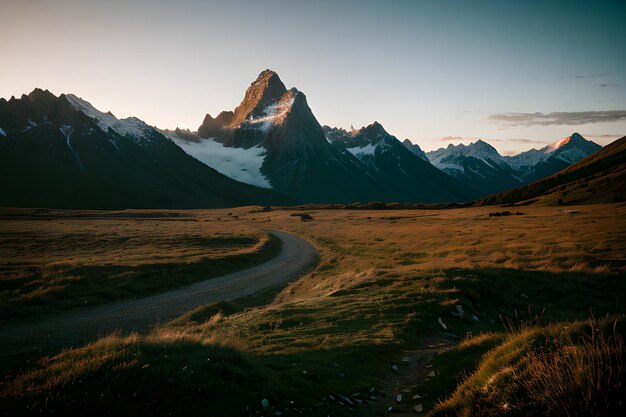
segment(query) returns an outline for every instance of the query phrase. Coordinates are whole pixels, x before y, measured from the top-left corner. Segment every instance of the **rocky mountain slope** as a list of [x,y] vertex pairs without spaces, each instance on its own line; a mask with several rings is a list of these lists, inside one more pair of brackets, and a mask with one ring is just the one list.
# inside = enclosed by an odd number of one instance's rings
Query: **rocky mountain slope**
[[405,139],[402,143],[414,154],[422,159],[427,162],[430,162],[426,154],[421,148],[418,144],[416,144],[412,143],[409,139]]
[[504,160],[495,148],[482,140],[466,145],[462,144],[456,145],[449,144],[447,148],[441,148],[426,154],[432,164],[462,182],[479,190],[483,195],[497,191],[513,188],[522,184],[523,180],[516,176],[515,172]]
[[601,149],[601,146],[591,141],[587,140],[577,133],[573,133],[572,135],[559,140],[541,149],[532,149],[514,156],[504,158],[507,164],[517,171],[519,176],[526,182],[533,182],[557,172]]
[[28,95],[8,100],[0,99],[0,205],[7,206],[110,209],[117,208],[194,208],[225,207],[256,204],[286,204],[294,201],[269,190],[265,190],[235,181],[191,157],[156,129],[135,118],[118,119],[110,113],[100,112],[87,102],[71,94],[57,97],[47,91],[37,89]]
[[342,129],[324,127],[327,140],[335,146],[342,153],[356,157],[363,165],[369,175],[398,195],[395,201],[404,202],[415,202],[454,201],[455,197],[463,196],[464,201],[478,195],[478,192],[449,176],[418,156],[394,136],[389,134],[377,121],[365,127],[349,132]]
[[[421,202],[450,201],[466,201],[474,195],[455,181],[423,164],[412,162],[415,167],[411,172],[414,190],[422,184],[421,190],[406,194],[407,187],[388,180],[394,174],[373,175],[373,168],[364,163],[361,158],[339,146],[331,144],[308,105],[305,94],[294,88],[288,90],[275,72],[267,70],[262,72],[247,90],[241,103],[233,112],[223,112],[215,118],[207,115],[195,138],[180,132],[169,133],[170,137],[191,155],[211,166],[235,178],[270,188],[303,202],[316,203],[348,203],[358,201],[406,201],[413,198],[419,198]],[[400,145],[403,158],[419,160]],[[229,161],[215,155],[229,154]]]
[[465,145],[453,145],[426,153],[430,161],[434,165],[463,182],[476,188],[485,194],[489,194],[514,188],[549,176],[563,169],[597,151],[601,146],[585,139],[579,133],[575,133],[539,150],[533,149],[514,156],[501,156],[494,147],[481,140]]

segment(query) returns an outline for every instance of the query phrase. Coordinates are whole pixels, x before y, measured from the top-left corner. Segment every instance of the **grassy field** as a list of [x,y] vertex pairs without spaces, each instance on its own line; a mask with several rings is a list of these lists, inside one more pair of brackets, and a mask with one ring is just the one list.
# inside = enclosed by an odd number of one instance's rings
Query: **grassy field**
[[271,239],[262,230],[234,222],[225,227],[221,221],[210,221],[200,216],[190,216],[184,213],[106,213],[89,213],[89,217],[78,213],[65,213],[51,220],[48,212],[16,219],[15,213],[0,220],[0,251],[3,255],[0,265],[0,322],[17,319],[31,318],[66,310],[148,295],[224,274],[260,263],[274,256],[280,249],[280,243]]
[[[266,415],[384,415],[389,406],[408,414],[419,404],[424,415],[521,415],[539,413],[548,396],[538,376],[556,362],[571,358],[549,352],[577,351],[606,353],[611,360],[624,353],[622,344],[626,258],[626,204],[579,206],[573,214],[556,207],[523,207],[524,215],[490,218],[491,207],[447,210],[363,211],[332,210],[308,212],[315,220],[303,222],[290,211],[259,213],[252,208],[188,212],[189,233],[214,235],[259,236],[264,228],[282,229],[305,237],[315,245],[322,259],[315,270],[284,288],[274,288],[247,298],[201,307],[144,335],[108,335],[95,343],[46,358],[26,372],[5,378],[0,396],[8,415],[55,413],[105,415],[112,405],[120,414],[177,415]],[[430,347],[439,353],[430,361],[407,365],[402,359]],[[586,346],[590,314],[597,318],[593,325],[602,332],[602,343]],[[54,218],[46,221],[49,227],[85,230],[71,224],[88,220]],[[144,220],[144,230],[183,234],[178,226],[154,228],[155,220]],[[7,226],[21,229],[20,220],[6,220]],[[390,383],[398,373],[403,377],[401,387]],[[95,219],[92,228],[111,220]],[[492,388],[488,395],[483,395],[485,383]],[[538,381],[535,386],[524,385],[524,380]],[[457,314],[459,304],[464,310],[463,318]],[[529,358],[540,364],[531,368]]]

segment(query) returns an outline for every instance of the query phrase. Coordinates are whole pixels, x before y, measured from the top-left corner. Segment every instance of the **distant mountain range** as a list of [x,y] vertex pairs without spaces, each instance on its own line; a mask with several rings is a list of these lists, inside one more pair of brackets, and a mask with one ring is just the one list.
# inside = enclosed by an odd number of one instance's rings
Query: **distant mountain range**
[[523,204],[563,205],[626,202],[626,136],[625,136],[562,170],[548,177],[521,187],[488,196],[479,202],[480,205],[503,204]]
[[533,149],[514,156],[501,156],[494,147],[481,140],[475,142],[468,145],[461,144],[448,146],[425,154],[431,163],[448,174],[477,189],[484,195],[518,187],[553,174],[599,150],[601,146],[585,139],[579,133],[575,133],[539,150]]
[[539,150],[533,149],[512,157],[503,157],[490,145],[482,140],[466,145],[453,145],[427,153],[407,139],[401,142],[377,122],[352,131],[320,125],[308,105],[305,94],[294,88],[287,89],[275,72],[266,69],[248,88],[240,105],[232,111],[224,111],[215,117],[207,114],[196,132],[178,129],[161,131],[136,118],[118,119],[112,114],[99,111],[86,101],[70,94],[58,96],[39,89],[20,98],[0,99],[0,205],[73,208],[176,208],[225,207],[256,204],[343,203],[379,201],[409,203],[459,202],[476,200],[488,194],[515,188],[553,174],[597,151],[601,147],[576,133]]
[[112,209],[129,208],[183,208],[224,207],[257,204],[289,204],[295,201],[276,193],[233,180],[191,157],[156,129],[135,118],[119,120],[110,113],[102,113],[85,101],[71,94],[58,96],[36,88],[31,94],[0,101],[0,205],[21,207],[78,208]]

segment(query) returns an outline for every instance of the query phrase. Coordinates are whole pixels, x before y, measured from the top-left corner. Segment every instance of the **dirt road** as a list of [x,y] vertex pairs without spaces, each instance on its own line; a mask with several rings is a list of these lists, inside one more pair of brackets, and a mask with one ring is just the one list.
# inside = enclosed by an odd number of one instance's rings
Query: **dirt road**
[[283,242],[281,253],[273,259],[263,264],[224,276],[203,281],[171,291],[139,299],[127,300],[87,309],[73,311],[41,320],[18,324],[0,330],[0,371],[19,368],[43,355],[57,352],[64,348],[81,345],[98,337],[116,331],[125,333],[133,331],[145,332],[155,325],[175,318],[201,305],[237,298],[252,294],[261,289],[290,281],[296,278],[308,268],[317,259],[317,254],[313,246],[305,240],[289,233],[271,229],[271,232]]

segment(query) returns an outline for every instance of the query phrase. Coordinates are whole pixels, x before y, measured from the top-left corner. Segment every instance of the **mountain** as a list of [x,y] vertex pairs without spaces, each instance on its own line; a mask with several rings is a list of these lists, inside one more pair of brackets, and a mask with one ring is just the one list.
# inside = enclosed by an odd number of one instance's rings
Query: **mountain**
[[389,189],[393,191],[396,196],[394,200],[401,202],[412,202],[465,201],[478,195],[477,191],[447,175],[418,156],[394,136],[389,134],[377,121],[365,127],[349,132],[342,129],[332,128],[325,126],[324,130],[327,140],[345,155],[351,155],[357,158],[363,165],[368,174]]
[[425,161],[430,163],[430,162],[426,154],[417,144],[413,144],[409,139],[405,139],[402,143],[406,147],[414,154],[419,157]]
[[617,140],[598,151],[559,172],[539,181],[511,190],[489,196],[479,202],[479,205],[502,204],[526,202],[522,204],[538,203],[543,204],[586,204],[616,202],[626,202],[626,136]]
[[527,182],[533,182],[551,175],[586,157],[599,150],[601,146],[591,141],[587,140],[578,133],[574,133],[570,136],[564,138],[552,144],[538,150],[534,149],[509,157],[504,157],[505,162],[517,171],[520,178]]
[[[168,136],[194,157],[225,174],[242,181],[272,189],[303,202],[314,203],[348,203],[358,201],[405,201],[409,198],[418,197],[427,201],[467,200],[469,192],[455,182],[418,163],[410,174],[415,176],[412,187],[416,188],[424,178],[421,171],[436,176],[427,180],[422,191],[407,195],[400,192],[406,186],[399,186],[380,175],[372,175],[372,168],[366,165],[354,154],[330,143],[307,103],[306,96],[295,88],[287,89],[275,72],[265,69],[248,88],[240,105],[233,112],[223,112],[216,117],[206,116],[195,137],[191,132],[167,132]],[[402,146],[403,155],[415,157]],[[441,184],[436,184],[435,178],[441,179]],[[449,185],[454,188],[445,189]]]
[[433,165],[462,182],[479,190],[483,195],[516,187],[523,183],[513,170],[495,148],[482,140],[467,145],[461,144],[457,145],[449,144],[447,148],[442,148],[425,154]]
[[286,204],[294,201],[269,190],[265,190],[232,180],[191,157],[157,130],[136,118],[118,119],[112,114],[100,112],[87,102],[71,94],[56,96],[48,91],[38,89],[20,98],[0,99],[0,183],[3,191],[0,195],[0,205],[7,206],[90,209],[149,208],[198,208],[225,207],[256,204]]

